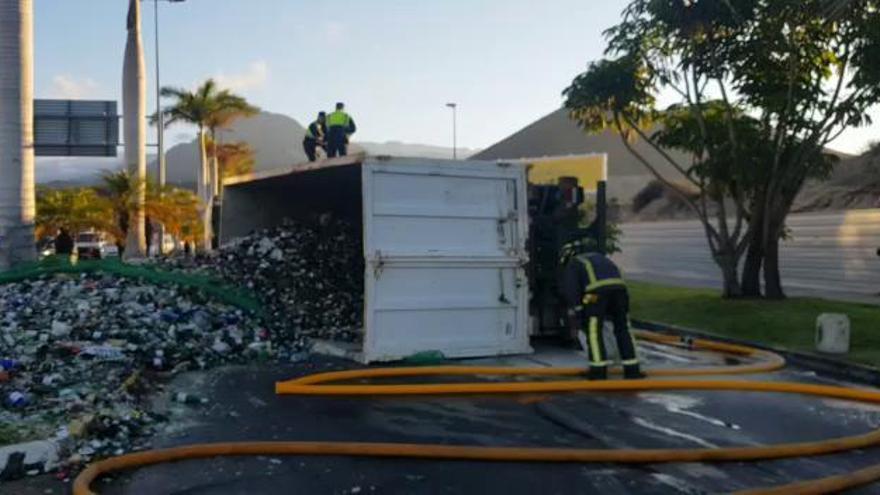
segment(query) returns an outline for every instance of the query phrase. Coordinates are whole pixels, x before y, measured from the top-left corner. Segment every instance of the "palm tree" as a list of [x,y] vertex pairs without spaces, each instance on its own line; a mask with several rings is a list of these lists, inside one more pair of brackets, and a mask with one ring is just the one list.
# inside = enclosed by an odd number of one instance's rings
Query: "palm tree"
[[208,167],[207,136],[209,130],[213,135],[219,129],[238,118],[252,114],[258,110],[243,99],[227,90],[220,90],[213,79],[209,79],[193,91],[171,87],[163,87],[160,94],[164,97],[173,98],[174,102],[163,110],[165,118],[164,122],[167,127],[176,122],[185,122],[195,125],[198,130],[198,143],[200,163],[197,172],[197,196],[201,200],[203,231],[203,235],[199,243],[202,250],[211,250],[212,230],[212,208],[214,195],[218,187],[218,181]]
[[[125,160],[129,173],[137,179],[137,185],[144,184],[146,177],[146,153],[145,149],[146,133],[146,81],[144,56],[141,32],[140,0],[130,0],[127,25],[128,33],[124,56],[123,77],[123,118],[125,142]],[[132,228],[127,230],[126,253],[128,257],[143,257],[146,251],[144,203],[145,199],[145,192],[139,186],[133,193],[135,207],[131,216]]]
[[32,0],[0,0],[0,268],[35,259],[34,224],[35,208],[33,132],[33,9]]

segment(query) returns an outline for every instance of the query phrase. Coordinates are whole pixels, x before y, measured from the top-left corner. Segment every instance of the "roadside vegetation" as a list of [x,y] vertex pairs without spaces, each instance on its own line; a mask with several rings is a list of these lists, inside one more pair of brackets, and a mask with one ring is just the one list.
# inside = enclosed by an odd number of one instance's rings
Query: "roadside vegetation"
[[[708,2],[632,0],[622,14],[622,21],[605,32],[608,43],[606,58],[594,61],[563,91],[571,117],[591,134],[613,129],[628,149],[672,194],[677,194],[702,222],[710,251],[723,276],[723,297],[750,297],[785,298],[780,273],[779,245],[786,232],[785,220],[806,180],[825,180],[837,158],[825,148],[846,129],[871,124],[870,112],[880,102],[880,73],[877,54],[880,49],[880,23],[877,0],[777,0],[771,1],[735,0]],[[641,154],[631,145],[636,139],[645,143],[655,152],[653,157]]]
[[[197,244],[202,250],[209,251],[212,245],[213,231],[212,206],[221,194],[222,174],[220,163],[224,152],[228,154],[236,150],[221,150],[219,131],[229,127],[234,121],[254,115],[259,112],[259,108],[248,103],[246,99],[218,86],[214,79],[208,79],[192,92],[184,88],[166,87],[161,88],[161,95],[173,101],[162,110],[166,127],[179,122],[191,124],[197,127],[199,159],[197,166],[197,195],[203,206],[201,210],[203,229],[201,239]],[[158,120],[158,116],[154,115],[152,120],[155,124]]]
[[629,281],[633,318],[700,330],[723,336],[747,340],[798,351],[815,352],[814,342],[816,317],[822,313],[830,312],[847,314],[851,322],[851,352],[842,358],[849,360],[880,367],[880,311],[876,305],[833,301],[815,298],[793,297],[783,301],[775,301],[755,299],[722,300],[717,290],[673,287]]
[[141,185],[127,170],[105,174],[98,186],[58,189],[40,188],[37,192],[36,234],[38,238],[56,235],[61,228],[65,229],[73,235],[86,230],[94,230],[108,234],[114,239],[122,254],[129,227],[129,219],[138,208],[138,192],[140,188],[146,188],[144,209],[147,219],[164,225],[167,233],[179,240],[193,242],[200,237],[202,229],[199,201],[192,192],[170,186],[160,187],[151,181]]

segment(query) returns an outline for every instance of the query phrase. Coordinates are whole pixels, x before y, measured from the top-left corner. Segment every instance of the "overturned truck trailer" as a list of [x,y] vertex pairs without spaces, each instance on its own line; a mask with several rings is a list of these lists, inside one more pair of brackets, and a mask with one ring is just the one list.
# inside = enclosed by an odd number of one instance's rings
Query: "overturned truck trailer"
[[525,169],[523,165],[476,161],[351,156],[226,179],[219,235],[223,244],[256,230],[276,226],[286,218],[309,221],[329,213],[358,226],[362,233],[365,269],[362,275],[365,304],[363,346],[358,356],[364,362],[397,360],[423,352],[439,351],[449,358],[529,353],[528,284],[524,268],[527,262],[526,240],[528,231]]

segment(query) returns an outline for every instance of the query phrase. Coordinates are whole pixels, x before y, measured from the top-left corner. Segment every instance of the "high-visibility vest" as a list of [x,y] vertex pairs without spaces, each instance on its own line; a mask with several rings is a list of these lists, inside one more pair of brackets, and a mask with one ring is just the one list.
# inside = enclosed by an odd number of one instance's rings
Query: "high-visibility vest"
[[334,127],[338,126],[347,128],[350,124],[351,118],[346,112],[339,110],[333,112],[328,116],[326,120],[328,127]]
[[[322,125],[317,121],[315,121],[306,128],[305,137],[311,139],[316,139],[323,138]],[[312,125],[318,130],[318,137],[312,131]]]
[[585,267],[588,277],[588,284],[585,290],[586,295],[592,293],[602,288],[611,287],[626,287],[625,281],[622,278],[619,270],[617,266],[604,256],[596,254],[582,254],[575,258]]

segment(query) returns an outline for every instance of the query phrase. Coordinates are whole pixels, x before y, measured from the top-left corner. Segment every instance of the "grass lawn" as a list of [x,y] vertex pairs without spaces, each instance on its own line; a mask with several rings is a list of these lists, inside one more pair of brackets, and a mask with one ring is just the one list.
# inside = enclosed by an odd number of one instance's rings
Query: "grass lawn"
[[722,300],[718,291],[706,289],[678,288],[630,281],[631,301],[631,313],[633,318],[670,324],[737,338],[744,339],[793,350],[814,351],[815,321],[820,313],[831,312],[848,314],[851,322],[851,351],[846,359],[880,367],[880,306],[874,305],[842,302],[811,298],[792,298],[782,301],[742,300]]

